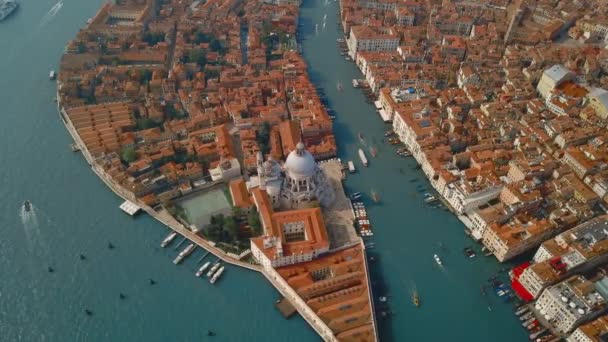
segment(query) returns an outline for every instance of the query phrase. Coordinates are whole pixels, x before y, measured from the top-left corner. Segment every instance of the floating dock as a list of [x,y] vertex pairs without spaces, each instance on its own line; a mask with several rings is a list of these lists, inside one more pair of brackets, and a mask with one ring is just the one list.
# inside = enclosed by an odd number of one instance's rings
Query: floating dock
[[125,202],[120,205],[120,209],[122,210],[131,216],[133,216],[137,214],[141,209],[141,208],[134,203],[128,200],[125,201]]

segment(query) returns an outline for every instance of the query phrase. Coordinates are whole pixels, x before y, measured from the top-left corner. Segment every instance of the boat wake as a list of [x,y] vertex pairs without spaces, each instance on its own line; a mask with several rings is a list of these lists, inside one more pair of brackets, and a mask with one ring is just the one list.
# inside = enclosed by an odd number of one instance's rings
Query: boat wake
[[31,251],[38,249],[42,251],[46,255],[48,255],[48,248],[42,235],[39,224],[38,215],[37,216],[38,210],[30,203],[31,208],[28,212],[23,204],[20,208],[20,215],[21,221],[27,242],[28,248]]
[[56,4],[54,4],[51,8],[43,17],[40,22],[40,26],[42,26],[46,24],[60,11],[63,6],[63,0],[59,0]]

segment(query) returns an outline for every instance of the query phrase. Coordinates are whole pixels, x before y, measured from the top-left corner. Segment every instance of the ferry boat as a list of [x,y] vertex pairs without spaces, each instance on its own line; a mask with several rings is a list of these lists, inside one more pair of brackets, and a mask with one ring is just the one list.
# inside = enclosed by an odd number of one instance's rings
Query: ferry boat
[[219,262],[215,263],[206,275],[207,277],[211,277],[221,265],[221,263]]
[[17,1],[13,0],[0,0],[0,21],[1,21],[5,19],[11,14],[19,7],[19,3]]
[[348,169],[350,173],[355,173],[356,171],[356,169],[353,162],[352,161],[348,161]]
[[201,276],[204,272],[210,265],[210,262],[208,261],[196,272],[195,276],[197,277],[201,277]]
[[222,266],[213,276],[210,280],[210,283],[213,284],[217,281],[224,271],[224,266]]
[[32,206],[30,201],[27,200],[23,202],[23,207],[26,212],[32,211],[31,210]]
[[160,246],[163,248],[165,247],[172,242],[177,235],[177,232],[173,231],[161,242]]
[[368,161],[366,157],[365,152],[361,149],[359,149],[358,152],[360,159],[364,166],[368,167]]
[[195,244],[193,243],[189,244],[184,250],[182,250],[174,260],[173,263],[177,265],[178,264],[186,257],[191,254],[194,250],[195,248]]
[[51,70],[49,73],[49,79],[51,80],[55,80],[56,78],[56,74],[54,70]]
[[440,258],[437,254],[434,254],[434,258],[436,262],[439,266],[443,266],[442,260]]

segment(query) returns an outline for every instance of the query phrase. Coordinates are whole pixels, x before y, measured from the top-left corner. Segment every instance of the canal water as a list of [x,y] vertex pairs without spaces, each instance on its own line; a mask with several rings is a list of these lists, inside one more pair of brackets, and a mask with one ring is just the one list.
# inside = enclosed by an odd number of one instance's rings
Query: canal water
[[[103,0],[20,0],[21,9],[0,25],[0,104],[0,195],[0,341],[206,341],[209,328],[216,332],[215,341],[317,341],[318,337],[301,318],[283,319],[273,306],[278,294],[261,275],[229,266],[222,278],[215,286],[193,276],[203,251],[198,250],[180,266],[173,266],[177,242],[164,250],[158,246],[168,229],[147,216],[132,219],[117,209],[121,202],[89,169],[81,155],[69,151],[71,139],[59,119],[53,101],[55,86],[48,79],[49,70],[56,69],[65,45],[97,10]],[[470,243],[462,232],[462,225],[447,212],[424,207],[417,187],[427,184],[411,160],[396,159],[390,147],[380,143],[385,127],[358,91],[349,87],[350,80],[360,76],[354,66],[340,57],[335,47],[337,2],[320,0],[305,0],[302,9],[304,52],[314,82],[325,88],[338,117],[335,127],[342,158],[355,160],[358,146],[356,135],[361,130],[368,141],[377,143],[378,158],[370,158],[371,166],[346,180],[348,190],[369,192],[373,186],[382,198],[383,204],[369,207],[376,233],[374,252],[379,261],[374,264],[374,279],[382,294],[388,294],[390,309],[395,313],[391,319],[380,319],[382,341],[439,341],[445,339],[475,341],[517,341],[525,338],[507,304],[503,304],[492,294],[482,298],[478,287],[501,267],[491,258],[464,259],[461,248]],[[440,252],[447,266],[442,270],[434,266],[432,255],[438,251],[439,241],[448,249]],[[417,310],[411,305],[408,292],[415,286],[420,294],[423,306]],[[25,199],[32,201],[34,208],[29,214],[20,209]],[[336,82],[343,82],[345,90],[339,94],[336,89]],[[322,18],[327,13],[326,28],[322,30]],[[319,24],[319,33],[315,36],[314,23]],[[92,316],[85,315],[85,309],[92,310]]]
[[[21,6],[15,14],[0,24],[0,304],[0,342],[81,341],[206,341],[209,328],[217,334],[211,341],[317,341],[318,337],[300,316],[285,321],[273,306],[278,294],[261,274],[228,266],[220,281],[212,287],[206,279],[195,278],[197,260],[204,254],[200,248],[180,266],[174,266],[172,260],[179,253],[173,247],[161,249],[158,245],[168,232],[167,228],[145,215],[132,219],[118,209],[122,202],[91,171],[81,155],[70,151],[71,138],[62,124],[53,103],[55,85],[48,80],[49,69],[56,69],[65,45],[100,7],[102,0],[19,0]],[[21,204],[27,198],[34,204],[34,214],[21,213]],[[127,295],[125,301],[118,298],[121,292]],[[93,316],[84,315],[87,308],[93,312]],[[54,273],[47,273],[48,266],[54,267]],[[150,277],[156,281],[155,285],[148,284]],[[107,248],[109,242],[116,246],[111,250]],[[80,260],[79,254],[84,254],[87,260]],[[216,260],[208,255],[206,261]]]
[[[372,277],[376,284],[376,296],[388,295],[388,308],[383,309],[394,313],[390,319],[384,319],[379,315],[381,341],[523,341],[528,339],[512,312],[512,305],[505,303],[489,289],[486,296],[481,295],[481,286],[502,267],[493,257],[485,257],[480,253],[472,260],[463,255],[463,247],[475,244],[464,233],[462,224],[449,212],[423,204],[423,194],[431,189],[421,171],[415,168],[415,159],[398,157],[393,146],[383,142],[384,132],[391,127],[383,123],[373,106],[367,103],[361,90],[351,87],[352,79],[363,78],[354,63],[345,60],[339,53],[336,40],[344,37],[338,25],[339,3],[331,0],[304,0],[300,17],[303,54],[308,63],[312,81],[324,91],[336,116],[334,127],[336,138],[339,143],[339,154],[343,161],[353,160],[359,172],[349,176],[346,182],[346,191],[370,193],[374,189],[382,200],[376,206],[367,198],[368,213],[374,228],[373,247],[370,251],[379,262],[372,263]],[[370,165],[367,169],[360,162],[357,153],[358,148],[365,148]],[[415,289],[420,294],[421,308],[412,305],[411,294]],[[443,260],[445,268],[437,267],[433,258],[436,252]],[[372,158],[369,150],[376,147],[378,157]],[[365,144],[359,143],[358,132],[364,136]],[[337,89],[337,83],[343,84],[343,92]]]

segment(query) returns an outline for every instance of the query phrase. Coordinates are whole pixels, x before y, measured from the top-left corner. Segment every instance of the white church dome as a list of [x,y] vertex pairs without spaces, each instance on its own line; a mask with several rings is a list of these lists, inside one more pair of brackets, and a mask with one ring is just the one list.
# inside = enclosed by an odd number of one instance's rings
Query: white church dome
[[291,176],[311,176],[315,173],[316,163],[312,155],[305,149],[304,144],[300,142],[297,145],[295,150],[290,152],[285,162],[284,167]]

